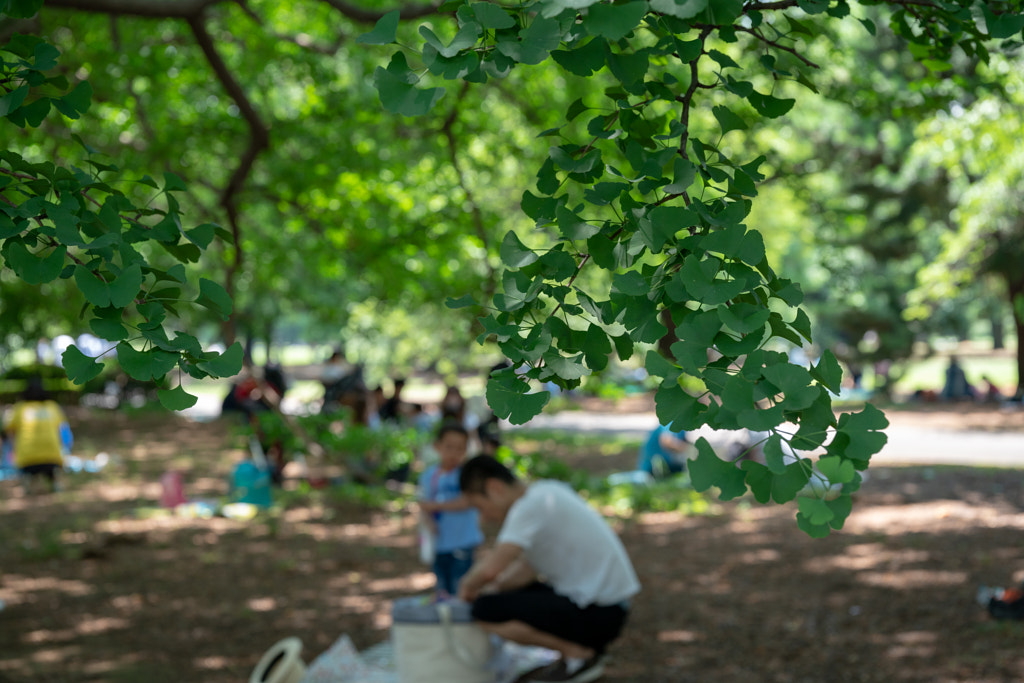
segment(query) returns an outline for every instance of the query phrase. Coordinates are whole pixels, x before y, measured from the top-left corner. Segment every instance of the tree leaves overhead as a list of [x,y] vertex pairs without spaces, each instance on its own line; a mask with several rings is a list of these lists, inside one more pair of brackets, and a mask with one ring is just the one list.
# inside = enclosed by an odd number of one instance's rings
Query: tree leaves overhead
[[[166,280],[185,281],[173,265],[169,268],[148,259],[134,245],[147,240],[158,241],[172,252],[182,237],[178,204],[172,193],[188,191],[186,185],[174,173],[166,172],[163,201],[137,207],[117,185],[123,183],[114,166],[92,161],[94,172],[29,161],[16,151],[0,151],[0,263],[29,285],[47,285],[60,281],[72,281],[85,300],[84,321],[101,338],[118,342],[118,360],[128,375],[141,380],[161,379],[176,366],[199,376],[227,376],[236,374],[241,364],[240,354],[213,367],[193,336],[178,334],[178,344],[167,341],[164,325],[179,303],[211,305],[219,311],[230,311],[231,300],[221,288],[205,281],[200,284],[200,296],[193,301],[169,296],[166,287],[159,298],[151,293],[156,283]],[[90,109],[91,86],[83,80],[72,87],[65,77],[50,75],[57,67],[59,50],[37,38],[17,36],[0,49],[0,110],[4,126],[38,127],[52,109],[75,121]],[[104,365],[72,345],[63,352],[62,361],[70,380],[83,384],[98,375]],[[188,232],[197,248],[205,248],[212,240],[217,226],[205,225]],[[179,388],[166,392],[165,406],[178,407],[195,400]],[[9,3],[3,12],[20,17],[37,3]],[[142,339],[143,350],[135,349],[128,339]],[[199,361],[208,363],[205,371],[198,368]]]
[[[551,229],[552,251],[570,256],[577,267],[560,272],[540,269],[542,249],[526,247],[517,233],[508,233],[500,251],[507,270],[484,327],[522,374],[492,378],[487,396],[515,421],[522,423],[541,410],[544,403],[526,389],[526,380],[553,381],[568,389],[603,365],[596,352],[580,353],[580,328],[612,338],[659,344],[662,356],[647,355],[648,372],[662,380],[655,397],[659,421],[682,428],[749,429],[766,433],[766,464],[724,462],[702,441],[689,471],[699,491],[716,485],[725,499],[751,491],[759,501],[790,502],[808,485],[813,496],[799,501],[798,525],[813,536],[841,527],[849,508],[849,495],[834,496],[808,455],[825,448],[825,468],[845,490],[885,443],[885,418],[874,407],[835,418],[830,404],[843,378],[837,359],[828,351],[808,368],[792,364],[776,348],[813,342],[812,331],[799,286],[775,274],[761,232],[745,224],[764,175],[759,169],[766,157],[751,161],[723,142],[730,133],[791,115],[801,92],[814,91],[813,62],[803,54],[823,23],[850,20],[846,4],[815,0],[750,7],[737,0],[656,0],[613,4],[541,0],[540,15],[515,33],[485,32],[467,48],[490,74],[537,63],[547,54],[572,77],[602,79],[604,99],[576,100],[567,111],[564,125],[544,131],[541,136],[558,136],[521,206],[539,230]],[[948,59],[954,43],[971,54],[985,55],[984,41],[1018,29],[1018,12],[987,16],[989,35],[980,30],[970,13],[953,6],[895,6],[891,18],[915,55],[933,69]],[[590,289],[578,279],[584,268],[608,271],[609,289]],[[403,48],[412,64],[439,49],[453,50],[429,38],[425,49]],[[458,35],[469,36],[464,14]]]

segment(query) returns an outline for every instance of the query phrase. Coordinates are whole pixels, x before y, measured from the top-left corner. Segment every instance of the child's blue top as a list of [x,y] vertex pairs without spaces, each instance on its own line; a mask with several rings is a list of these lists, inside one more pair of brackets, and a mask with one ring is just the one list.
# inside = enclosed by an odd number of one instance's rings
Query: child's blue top
[[669,426],[660,425],[651,432],[645,442],[641,445],[638,456],[637,469],[650,472],[654,461],[660,458],[670,458],[670,456],[660,444],[660,439],[661,435],[667,432],[672,434],[681,439],[685,439],[686,433],[684,430],[676,430],[671,423]]
[[[477,510],[473,508],[459,511],[445,511],[434,514],[438,530],[436,551],[442,553],[478,547],[483,541],[483,535],[480,530]],[[420,496],[423,501],[444,502],[456,499],[460,496],[459,479],[461,468],[456,468],[447,472],[442,471],[438,465],[434,465],[425,470],[420,480]]]

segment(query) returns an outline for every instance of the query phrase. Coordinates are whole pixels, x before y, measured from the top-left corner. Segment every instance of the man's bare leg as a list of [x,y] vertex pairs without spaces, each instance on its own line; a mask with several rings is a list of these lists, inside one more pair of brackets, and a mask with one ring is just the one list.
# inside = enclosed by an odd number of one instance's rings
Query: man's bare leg
[[595,651],[582,645],[561,638],[552,634],[541,631],[522,621],[514,620],[500,623],[474,622],[486,632],[495,634],[507,640],[524,645],[538,646],[559,652],[564,658],[577,658],[586,660],[596,655]]

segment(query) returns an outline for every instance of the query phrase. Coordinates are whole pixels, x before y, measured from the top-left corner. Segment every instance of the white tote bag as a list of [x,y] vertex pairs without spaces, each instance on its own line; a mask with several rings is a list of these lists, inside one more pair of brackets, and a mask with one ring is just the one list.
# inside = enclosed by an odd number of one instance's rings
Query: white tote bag
[[494,652],[490,637],[471,621],[468,604],[459,601],[432,603],[423,598],[406,598],[395,602],[393,609],[392,641],[399,683],[494,683],[497,673],[489,666]]

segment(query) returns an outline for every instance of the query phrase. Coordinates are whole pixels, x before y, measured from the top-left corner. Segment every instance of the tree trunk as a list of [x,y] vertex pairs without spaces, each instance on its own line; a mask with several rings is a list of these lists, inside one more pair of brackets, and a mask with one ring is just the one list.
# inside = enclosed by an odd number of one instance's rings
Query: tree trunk
[[1024,279],[1011,280],[1007,278],[1007,286],[1016,335],[1017,383],[1017,389],[1015,393],[1015,399],[1020,400],[1024,395]]
[[993,349],[997,350],[1005,348],[1005,326],[1002,311],[994,310],[991,314],[990,323],[991,321],[991,332],[993,344]]

